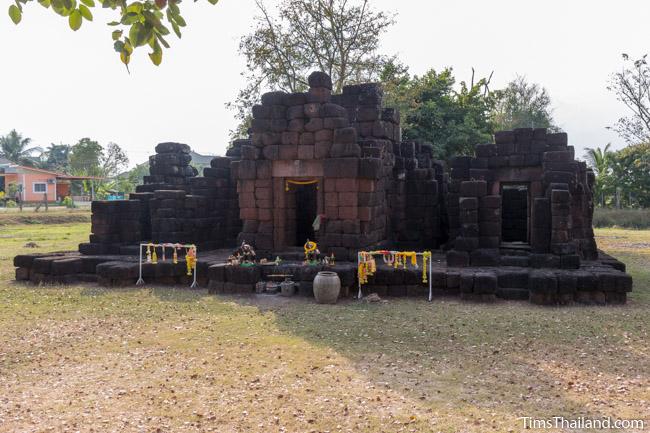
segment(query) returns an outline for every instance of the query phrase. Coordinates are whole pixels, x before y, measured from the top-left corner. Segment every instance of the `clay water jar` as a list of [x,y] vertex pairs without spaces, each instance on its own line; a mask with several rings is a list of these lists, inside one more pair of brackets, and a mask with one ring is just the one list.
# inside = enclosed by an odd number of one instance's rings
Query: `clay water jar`
[[313,291],[317,303],[326,304],[336,304],[341,288],[341,283],[338,275],[336,272],[328,271],[320,271],[316,276],[313,283]]

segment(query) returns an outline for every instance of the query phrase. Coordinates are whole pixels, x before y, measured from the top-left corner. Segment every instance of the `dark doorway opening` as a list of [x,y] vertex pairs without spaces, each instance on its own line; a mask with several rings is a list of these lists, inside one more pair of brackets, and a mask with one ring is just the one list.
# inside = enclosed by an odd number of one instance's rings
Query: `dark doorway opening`
[[529,211],[529,196],[528,185],[524,184],[512,184],[510,185],[502,185],[502,241],[510,243],[528,243]]
[[292,186],[295,190],[296,233],[296,246],[303,246],[308,239],[312,240],[316,240],[313,225],[315,219],[317,215],[317,184],[309,184],[305,185],[298,185]]

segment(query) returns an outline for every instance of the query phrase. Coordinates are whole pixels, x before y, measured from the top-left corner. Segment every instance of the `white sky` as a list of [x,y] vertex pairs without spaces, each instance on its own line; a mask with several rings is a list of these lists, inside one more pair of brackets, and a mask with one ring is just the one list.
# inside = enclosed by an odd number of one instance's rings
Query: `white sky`
[[[109,11],[94,8],[95,23],[84,23],[79,32],[71,32],[65,20],[33,2],[27,6],[22,22],[15,27],[8,17],[4,6],[0,11],[0,48],[2,52],[0,120],[0,133],[4,134],[13,128],[33,139],[36,145],[46,146],[51,142],[72,144],[86,135],[104,144],[112,140],[125,148],[133,164],[144,161],[159,141],[185,141],[200,153],[224,154],[230,129],[235,126],[234,114],[224,107],[244,84],[240,73],[246,65],[236,52],[240,36],[250,30],[255,12],[253,0],[223,0],[215,7],[202,0],[184,2],[183,12],[188,24],[180,41],[170,36],[171,49],[165,51],[161,67],[152,66],[144,49],[135,55],[128,75],[112,48]],[[384,36],[382,52],[397,55],[415,74],[452,65],[457,79],[470,79],[472,66],[480,77],[494,71],[491,89],[502,87],[518,73],[545,86],[553,99],[555,120],[568,134],[580,157],[585,147],[602,146],[611,141],[616,149],[625,144],[613,133],[605,129],[625,113],[624,108],[606,88],[609,75],[622,67],[621,52],[636,57],[650,51],[647,29],[650,2],[640,0],[598,1],[455,0],[446,2],[414,0],[370,0],[375,8],[397,12],[397,24]]]

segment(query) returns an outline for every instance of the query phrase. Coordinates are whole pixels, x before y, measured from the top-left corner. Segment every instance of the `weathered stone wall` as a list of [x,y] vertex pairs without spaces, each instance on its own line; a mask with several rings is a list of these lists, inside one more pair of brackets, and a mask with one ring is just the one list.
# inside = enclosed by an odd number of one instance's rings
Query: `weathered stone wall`
[[123,247],[137,243],[142,239],[141,225],[142,215],[142,208],[139,200],[121,200],[117,201],[93,201],[91,205],[91,232],[88,243],[79,244],[79,252],[86,254],[120,254]]
[[410,142],[404,142],[394,145],[395,157],[395,164],[392,176],[390,200],[391,216],[391,241],[404,249],[426,249],[437,248],[444,240],[444,234],[442,230],[444,222],[441,216],[444,209],[443,194],[446,182],[443,163],[433,159],[433,147],[430,143]]
[[137,252],[133,247],[142,242],[196,243],[202,250],[234,245],[235,239],[241,228],[235,184],[231,175],[230,163],[238,157],[214,157],[210,167],[204,169],[204,177],[197,177],[196,169],[189,165],[191,159],[189,146],[179,143],[162,143],[156,146],[156,154],[150,157],[150,175],[145,176],[143,185],[137,186],[135,193],[130,194],[130,200],[116,201],[95,201],[92,205],[93,212],[90,243],[80,245],[80,251],[85,254],[125,254]]
[[169,242],[194,243],[203,250],[234,245],[235,237],[241,226],[238,217],[238,205],[235,184],[231,174],[230,163],[236,158],[232,157],[215,157],[211,162],[211,167],[204,168],[202,177],[190,177],[177,189],[154,189],[153,198],[148,200],[151,222],[151,241],[158,243]]

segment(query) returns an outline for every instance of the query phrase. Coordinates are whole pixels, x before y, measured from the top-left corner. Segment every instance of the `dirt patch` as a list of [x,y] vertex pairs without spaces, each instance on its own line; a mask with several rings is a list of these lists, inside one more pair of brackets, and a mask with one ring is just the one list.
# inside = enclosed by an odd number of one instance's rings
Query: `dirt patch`
[[634,249],[650,249],[650,243],[622,243],[621,246],[625,248]]

